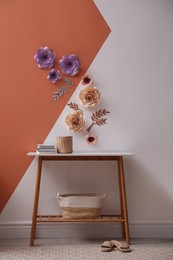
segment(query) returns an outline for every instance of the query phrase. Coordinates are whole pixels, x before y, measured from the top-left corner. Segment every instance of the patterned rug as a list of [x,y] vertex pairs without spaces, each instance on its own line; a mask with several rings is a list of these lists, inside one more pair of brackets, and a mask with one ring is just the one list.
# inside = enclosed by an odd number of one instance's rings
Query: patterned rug
[[123,253],[117,250],[116,249],[110,252],[101,252],[99,247],[81,247],[74,246],[76,247],[56,246],[33,246],[35,247],[5,248],[0,248],[0,259],[3,260],[61,260],[117,260],[173,260],[173,248],[134,248],[134,250],[132,246],[132,252],[128,253]]

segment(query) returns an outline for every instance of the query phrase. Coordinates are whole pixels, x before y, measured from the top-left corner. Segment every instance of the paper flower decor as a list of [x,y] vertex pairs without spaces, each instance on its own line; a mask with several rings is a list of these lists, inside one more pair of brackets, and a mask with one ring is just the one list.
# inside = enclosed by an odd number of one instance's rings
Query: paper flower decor
[[35,55],[34,54],[34,58],[39,68],[42,69],[52,68],[54,65],[56,60],[56,56],[52,49],[51,49],[47,47],[40,47],[37,51]]
[[[65,55],[59,60],[58,64],[61,71],[61,72],[57,69],[55,68],[56,56],[56,55],[51,48],[45,47],[40,47],[34,56],[34,59],[40,69],[52,69],[48,72],[47,79],[54,84],[62,79],[62,74],[69,76],[74,76],[79,72],[80,66],[80,62],[79,57],[75,54],[69,54]],[[70,90],[70,87],[75,85],[74,84],[73,82],[69,77],[65,77],[63,81],[65,82],[65,84],[57,89],[54,93],[53,98],[55,101],[57,100]]]
[[86,75],[82,77],[82,82],[81,80],[82,85],[88,86],[93,84],[93,80],[92,76],[88,75]]
[[61,69],[61,71],[63,74],[72,76],[76,75],[79,71],[80,65],[80,61],[78,56],[74,54],[66,54],[68,55],[64,55],[60,61],[59,59],[59,65]]
[[53,70],[49,71],[47,78],[49,80],[53,83],[55,83],[61,79],[61,75],[59,71],[55,69],[51,69]]
[[103,117],[105,116],[109,113],[111,113],[105,109],[101,109],[99,110],[94,113],[93,112],[91,118],[92,122],[91,125],[86,129],[89,133],[90,132],[92,127],[95,125],[101,126],[105,124],[106,124],[107,118]]
[[80,98],[81,104],[85,107],[96,107],[100,102],[101,93],[100,92],[98,89],[99,88],[94,87],[90,85],[86,87],[80,91],[79,96],[79,100]]
[[66,85],[62,86],[55,91],[53,97],[53,98],[55,101],[60,98],[66,93],[68,92],[71,86],[74,86],[74,84],[67,76],[64,80],[64,81]]
[[66,116],[65,121],[66,124],[69,131],[76,132],[82,132],[84,130],[85,126],[85,119],[83,113],[83,111],[79,109],[78,105],[74,103],[70,102],[72,103],[68,104],[74,111]]
[[96,144],[97,140],[96,136],[92,134],[91,133],[91,128],[95,125],[101,126],[105,124],[106,124],[107,118],[105,116],[109,113],[111,113],[105,109],[100,109],[100,110],[95,112],[95,113],[92,114],[91,118],[92,122],[90,126],[86,129],[88,133],[85,138],[88,144]]
[[[74,110],[74,111],[66,116],[65,121],[66,124],[69,131],[76,132],[82,132],[84,129],[86,124],[84,115],[82,110],[80,110],[78,104],[71,102],[68,105],[67,103],[68,106]],[[88,128],[86,129],[87,133],[87,134],[85,137],[87,144],[96,144],[97,140],[97,137],[91,133],[91,128],[95,125],[101,126],[105,124],[107,120],[106,115],[111,112],[105,109],[101,109],[97,111],[92,113],[91,118],[92,122]]]
[[96,144],[97,140],[96,136],[90,133],[88,134],[87,134],[85,138],[87,143],[88,144],[92,144],[92,145]]

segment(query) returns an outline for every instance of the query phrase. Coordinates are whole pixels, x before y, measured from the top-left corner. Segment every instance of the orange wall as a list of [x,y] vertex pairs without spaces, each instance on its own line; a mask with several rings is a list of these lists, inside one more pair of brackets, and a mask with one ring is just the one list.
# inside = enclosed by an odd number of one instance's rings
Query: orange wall
[[64,54],[75,53],[80,57],[81,63],[81,69],[79,74],[72,79],[75,83],[74,91],[82,76],[88,68],[105,40],[109,34],[110,30],[92,0],[48,0],[33,0],[27,1],[19,0],[13,1],[8,0],[0,2],[0,58],[0,70],[1,74],[0,83],[1,92],[0,99],[0,122],[1,122],[0,135],[0,212],[2,210],[24,174],[31,161],[26,155],[28,151],[32,151],[36,149],[37,143],[42,143],[46,137],[73,93],[71,92],[67,93],[64,97],[55,102],[52,97],[55,91],[64,83],[53,85],[46,79],[47,75],[46,71],[38,69],[33,57],[38,48],[47,46],[53,49],[59,60]]

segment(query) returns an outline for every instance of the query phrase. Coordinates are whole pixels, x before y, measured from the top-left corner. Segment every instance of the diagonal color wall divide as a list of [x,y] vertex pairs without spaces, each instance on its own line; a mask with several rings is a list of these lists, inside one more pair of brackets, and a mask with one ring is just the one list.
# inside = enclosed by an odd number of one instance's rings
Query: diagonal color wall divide
[[[64,108],[83,75],[90,65],[104,42],[110,33],[110,29],[103,18],[92,0],[54,0],[46,1],[38,0],[22,1],[24,0],[12,1],[7,0],[0,3],[0,15],[1,19],[0,28],[0,53],[1,58],[0,67],[1,75],[0,116],[1,127],[0,136],[0,212],[3,209],[32,160],[26,156],[27,152],[35,150],[37,143],[42,143],[46,137]],[[55,102],[52,98],[54,92],[60,85],[52,85],[46,78],[48,72],[38,69],[33,57],[37,49],[45,46],[52,48],[59,58],[68,53],[75,53],[80,57],[81,63],[81,69],[79,74],[74,78],[75,86],[72,92],[67,93],[64,97]]]

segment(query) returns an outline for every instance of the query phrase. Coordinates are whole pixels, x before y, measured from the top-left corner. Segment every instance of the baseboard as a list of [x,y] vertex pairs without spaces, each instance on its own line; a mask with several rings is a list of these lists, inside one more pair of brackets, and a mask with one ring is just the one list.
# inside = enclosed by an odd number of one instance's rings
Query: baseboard
[[[114,237],[118,238],[122,237],[121,224],[117,223],[58,223],[56,224],[52,223],[47,224],[37,224],[36,235],[37,238],[109,238]],[[166,224],[164,223],[130,223],[129,225],[131,238],[173,238],[173,223]],[[18,239],[22,238],[22,239],[30,237],[31,226],[30,222],[16,222],[14,223],[0,223],[0,239]]]

